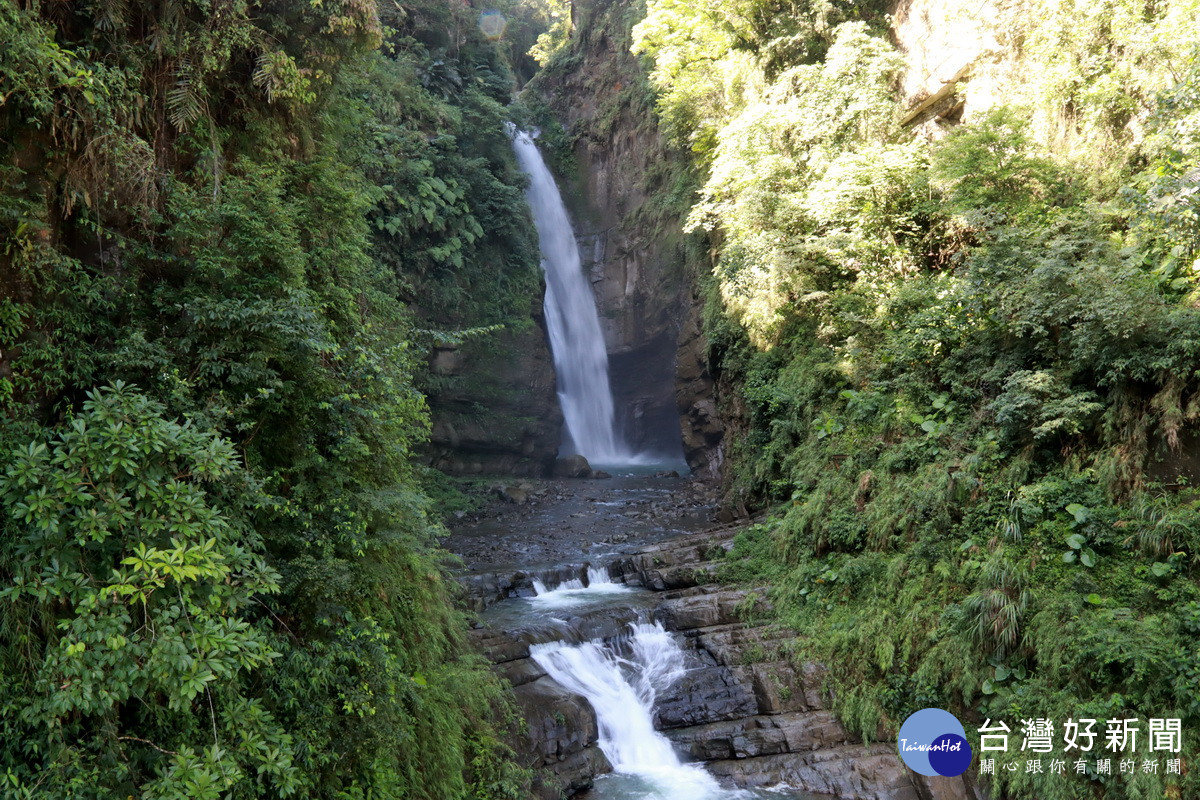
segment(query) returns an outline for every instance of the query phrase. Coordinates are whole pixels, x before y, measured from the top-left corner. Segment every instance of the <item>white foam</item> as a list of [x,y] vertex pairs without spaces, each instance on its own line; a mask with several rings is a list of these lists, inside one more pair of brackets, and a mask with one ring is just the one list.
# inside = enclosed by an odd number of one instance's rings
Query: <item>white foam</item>
[[632,634],[628,642],[631,653],[628,658],[620,657],[614,648],[597,640],[572,646],[562,642],[534,645],[530,655],[556,681],[565,688],[586,698],[595,710],[599,731],[598,743],[616,773],[636,776],[644,787],[638,790],[641,796],[663,800],[714,800],[739,797],[741,792],[722,789],[714,778],[700,766],[681,762],[667,739],[653,727],[652,711],[657,694],[671,685],[684,673],[683,652],[672,636],[659,624],[638,623],[631,626]]
[[561,582],[550,590],[540,579],[533,579],[532,584],[537,596],[529,599],[534,603],[545,608],[559,608],[576,605],[600,598],[604,596],[626,593],[633,590],[623,584],[613,582],[607,568],[588,568],[587,586],[579,577]]

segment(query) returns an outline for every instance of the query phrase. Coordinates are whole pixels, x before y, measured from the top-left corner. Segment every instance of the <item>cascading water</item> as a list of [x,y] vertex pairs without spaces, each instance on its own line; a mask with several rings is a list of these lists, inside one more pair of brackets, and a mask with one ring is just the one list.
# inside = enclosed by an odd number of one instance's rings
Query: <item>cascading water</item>
[[[526,631],[534,642],[562,636],[569,640],[531,645],[530,656],[561,686],[588,699],[598,723],[598,743],[615,772],[599,780],[588,796],[597,800],[727,800],[764,797],[763,792],[723,788],[702,766],[682,763],[667,738],[654,729],[653,712],[656,697],[684,674],[685,654],[661,624],[631,623],[631,634],[612,638],[623,620],[643,618],[636,590],[614,581],[605,569],[588,568],[586,572],[562,570],[531,580],[535,596],[523,599],[518,607],[493,610],[492,623]],[[626,465],[652,462],[633,453],[615,432],[613,399],[608,378],[608,360],[591,287],[584,274],[574,233],[555,181],[529,133],[511,131],[517,160],[531,181],[527,196],[537,230],[546,279],[545,312],[566,428],[574,451],[599,464]],[[608,639],[579,640],[607,629]]]
[[[597,743],[613,768],[613,774],[599,776],[586,796],[593,800],[817,800],[782,785],[767,789],[724,788],[701,765],[682,763],[668,739],[654,728],[654,705],[686,672],[689,657],[675,637],[659,623],[647,623],[644,601],[654,594],[614,581],[606,568],[587,566],[546,571],[532,580],[535,596],[498,604],[489,609],[489,626],[520,632],[525,641],[531,641],[529,655],[558,685],[585,698],[593,708],[597,723]],[[628,620],[628,624],[609,625],[614,614]]]
[[531,600],[544,608],[559,608],[571,606],[583,602],[593,601],[602,595],[616,595],[628,593],[630,588],[621,583],[613,582],[607,569],[603,568],[588,567],[587,572],[588,579],[586,585],[580,577],[559,582],[553,589],[549,589],[541,579],[535,578],[531,581],[536,596]]
[[621,656],[613,646],[596,641],[573,645],[562,642],[532,646],[530,655],[551,677],[565,688],[586,698],[595,710],[599,732],[598,743],[616,773],[639,778],[644,796],[672,800],[705,800],[732,796],[722,790],[714,778],[700,767],[681,763],[668,740],[654,729],[652,711],[656,694],[670,685],[683,674],[683,653],[674,639],[660,624],[637,623],[631,626],[632,632],[626,643],[629,653]]
[[527,196],[537,230],[547,286],[545,294],[544,309],[559,389],[559,401],[574,451],[599,464],[630,464],[638,460],[615,432],[613,399],[608,376],[608,359],[591,286],[584,275],[574,233],[568,215],[553,177],[529,133],[513,131],[513,144],[520,167],[530,180]]

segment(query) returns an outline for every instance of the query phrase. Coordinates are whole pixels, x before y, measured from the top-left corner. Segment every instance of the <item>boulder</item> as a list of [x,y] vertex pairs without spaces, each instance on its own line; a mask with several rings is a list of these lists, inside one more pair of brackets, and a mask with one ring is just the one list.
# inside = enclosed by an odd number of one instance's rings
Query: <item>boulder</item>
[[556,800],[590,786],[594,776],[612,770],[597,744],[598,729],[594,713],[586,700],[565,690],[547,676],[543,676],[514,687],[514,698],[526,722],[521,751],[533,758],[529,766],[535,767],[536,777],[532,791],[539,800]]
[[554,466],[554,478],[588,478],[593,476],[593,472],[588,461],[584,456],[577,454],[557,459]]
[[496,491],[499,497],[507,502],[520,505],[526,503],[529,498],[528,492],[524,489],[518,486],[501,486]]
[[527,735],[531,751],[539,756],[542,765],[551,765],[583,750],[597,741],[598,731],[594,712],[587,700],[564,689],[546,675],[514,688],[514,697],[527,723]]

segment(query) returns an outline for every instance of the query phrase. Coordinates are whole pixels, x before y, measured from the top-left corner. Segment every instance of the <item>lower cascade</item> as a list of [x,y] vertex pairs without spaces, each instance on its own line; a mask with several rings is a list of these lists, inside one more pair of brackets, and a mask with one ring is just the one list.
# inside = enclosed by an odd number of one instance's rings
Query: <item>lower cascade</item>
[[612,581],[607,568],[587,567],[587,583],[581,578],[573,578],[560,582],[552,589],[547,588],[543,580],[536,578],[532,579],[531,584],[536,594],[532,599],[538,605],[550,609],[567,607],[591,600],[602,595],[618,595],[628,593],[630,589],[623,584]]
[[611,787],[613,792],[599,791],[600,797],[641,798],[660,800],[713,800],[749,796],[744,792],[725,790],[702,767],[681,762],[667,739],[653,727],[653,709],[656,696],[683,675],[683,653],[673,636],[658,623],[632,623],[630,635],[610,644],[599,640],[575,644],[561,642],[533,645],[529,655],[561,686],[586,698],[595,710],[599,732],[598,744],[612,766],[620,785]]

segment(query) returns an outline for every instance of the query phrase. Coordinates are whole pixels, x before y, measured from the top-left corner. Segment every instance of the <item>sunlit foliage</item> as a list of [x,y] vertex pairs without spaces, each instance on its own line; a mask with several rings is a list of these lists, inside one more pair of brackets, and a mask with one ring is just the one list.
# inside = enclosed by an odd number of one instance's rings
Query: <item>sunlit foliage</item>
[[[1196,673],[1199,543],[1192,532],[1198,504],[1187,473],[1200,414],[1200,313],[1196,308],[1197,69],[1192,36],[1200,11],[1192,2],[1027,3],[1000,16],[998,36],[1007,49],[976,67],[994,91],[945,139],[934,143],[901,128],[895,80],[904,67],[880,20],[836,18],[836,3],[805,9],[738,0],[699,5],[653,0],[635,31],[635,49],[647,57],[664,131],[690,150],[705,177],[704,190],[681,213],[713,243],[706,315],[713,367],[737,388],[724,408],[745,432],[730,443],[733,502],[759,501],[776,509],[771,521],[742,535],[726,575],[772,584],[776,619],[796,630],[796,656],[829,662],[840,715],[868,740],[923,706],[954,708],[966,719],[1183,716],[1185,729],[1200,726]],[[1197,790],[1192,774],[1041,779],[1002,771],[993,788],[1015,798],[1185,797]],[[795,31],[795,35],[762,42],[753,30]]]

